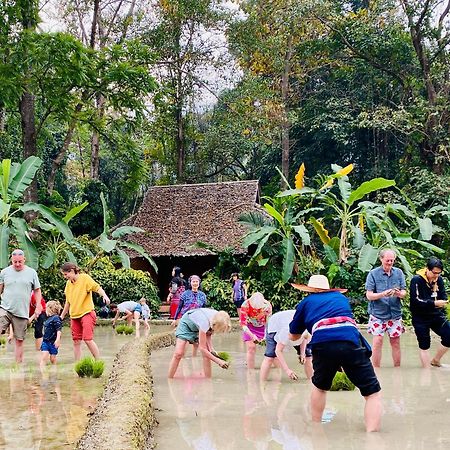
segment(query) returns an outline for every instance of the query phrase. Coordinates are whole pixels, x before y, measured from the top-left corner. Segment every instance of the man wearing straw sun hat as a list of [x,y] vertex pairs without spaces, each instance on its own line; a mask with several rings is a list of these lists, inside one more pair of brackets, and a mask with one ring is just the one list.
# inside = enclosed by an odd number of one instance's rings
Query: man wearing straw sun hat
[[296,306],[296,312],[290,326],[290,340],[298,340],[305,329],[313,336],[310,343],[312,350],[314,374],[312,378],[311,406],[312,420],[316,422],[321,422],[326,402],[326,393],[331,387],[333,378],[338,370],[343,369],[349,378],[359,389],[366,401],[364,415],[366,431],[378,431],[380,427],[381,415],[381,401],[380,392],[381,388],[370,360],[371,353],[370,347],[360,333],[356,326],[348,299],[343,294],[347,289],[330,288],[327,277],[323,275],[312,275],[307,285],[297,284],[291,284],[294,288],[310,293]]

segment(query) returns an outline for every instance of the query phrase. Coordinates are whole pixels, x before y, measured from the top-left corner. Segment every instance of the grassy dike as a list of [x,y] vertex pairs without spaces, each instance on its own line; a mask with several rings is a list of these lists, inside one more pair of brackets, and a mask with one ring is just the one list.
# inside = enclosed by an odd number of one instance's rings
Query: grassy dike
[[88,423],[86,431],[79,441],[76,448],[80,450],[109,450],[113,449],[128,450],[146,449],[152,444],[154,429],[157,425],[153,404],[153,382],[150,358],[150,353],[155,350],[173,345],[176,339],[172,330],[131,341],[123,346],[117,355],[103,394],[95,410]]

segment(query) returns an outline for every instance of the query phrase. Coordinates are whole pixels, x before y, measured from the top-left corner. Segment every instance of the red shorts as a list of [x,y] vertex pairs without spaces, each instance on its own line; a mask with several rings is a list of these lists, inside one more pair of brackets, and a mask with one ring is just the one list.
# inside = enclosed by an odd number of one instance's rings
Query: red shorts
[[94,329],[96,322],[96,315],[95,311],[92,311],[79,318],[71,319],[71,331],[73,340],[81,340],[88,341],[93,340],[94,333]]

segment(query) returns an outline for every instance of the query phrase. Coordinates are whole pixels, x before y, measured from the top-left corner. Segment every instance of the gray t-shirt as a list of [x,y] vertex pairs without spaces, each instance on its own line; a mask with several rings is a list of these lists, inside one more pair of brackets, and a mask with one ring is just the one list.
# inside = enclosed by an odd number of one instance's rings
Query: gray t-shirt
[[209,308],[198,308],[188,312],[190,320],[202,331],[206,333],[210,327],[210,322],[212,318],[217,312],[216,310]]
[[[406,289],[406,283],[404,274],[402,270],[393,266],[389,275],[385,272],[382,266],[379,266],[368,273],[365,287],[367,291],[371,291],[375,293],[380,293],[388,289],[397,288],[402,290]],[[398,297],[391,296],[393,297],[382,297],[381,299],[373,301],[368,301],[368,313],[381,320],[395,320],[401,318],[402,314],[401,307],[401,299]]]
[[5,285],[1,297],[2,298],[1,307],[15,316],[28,319],[29,315],[29,308],[31,295],[32,291],[41,287],[36,271],[30,267],[25,266],[24,269],[19,271],[15,270],[13,266],[8,266],[0,272],[0,284]]

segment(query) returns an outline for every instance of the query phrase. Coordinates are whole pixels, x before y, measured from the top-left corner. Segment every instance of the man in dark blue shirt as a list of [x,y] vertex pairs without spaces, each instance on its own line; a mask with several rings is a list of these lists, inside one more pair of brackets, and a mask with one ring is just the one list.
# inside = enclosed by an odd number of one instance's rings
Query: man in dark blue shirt
[[328,279],[322,275],[313,275],[310,279],[307,286],[293,284],[294,287],[309,293],[296,307],[296,312],[290,326],[290,339],[294,341],[298,339],[306,328],[312,336],[310,344],[312,350],[314,374],[312,378],[313,387],[311,395],[311,405],[312,421],[321,422],[326,400],[326,391],[330,390],[335,373],[342,368],[349,378],[359,389],[366,401],[364,416],[367,431],[378,431],[380,427],[381,411],[380,386],[370,360],[370,348],[356,327],[351,308],[347,299],[343,294],[346,289],[330,289]]

